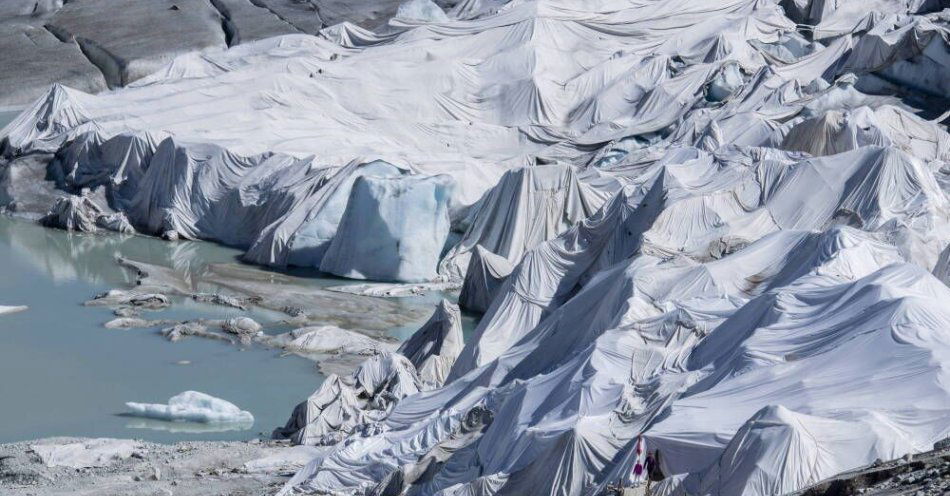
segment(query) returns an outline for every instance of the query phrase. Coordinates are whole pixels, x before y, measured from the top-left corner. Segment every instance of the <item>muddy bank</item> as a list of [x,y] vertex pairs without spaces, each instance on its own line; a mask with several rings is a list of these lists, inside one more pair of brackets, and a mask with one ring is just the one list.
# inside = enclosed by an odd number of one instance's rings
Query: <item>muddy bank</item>
[[[117,318],[105,323],[105,327],[122,329],[155,328],[171,341],[187,338],[203,338],[230,342],[240,346],[259,345],[302,356],[316,362],[322,373],[350,373],[366,356],[396,348],[399,338],[390,331],[408,327],[417,327],[431,312],[432,305],[426,298],[406,299],[379,298],[323,289],[307,279],[238,264],[208,264],[186,274],[168,266],[120,258],[116,260],[117,265],[131,274],[132,287],[112,290],[86,302],[86,306],[105,306],[112,309]],[[171,305],[168,295],[206,302],[233,309],[238,315],[255,308],[269,311],[276,317],[258,322],[248,317],[238,316],[225,320],[204,318],[200,315],[188,320],[173,320],[154,318]],[[316,328],[336,329],[335,334],[345,334],[346,345],[328,347],[320,345],[305,347],[293,342],[299,332]]]

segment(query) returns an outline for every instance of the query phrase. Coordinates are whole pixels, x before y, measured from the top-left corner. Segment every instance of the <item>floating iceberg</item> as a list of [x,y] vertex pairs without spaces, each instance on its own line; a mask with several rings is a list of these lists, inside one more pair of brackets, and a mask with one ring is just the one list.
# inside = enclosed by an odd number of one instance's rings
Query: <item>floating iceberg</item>
[[129,415],[159,420],[205,423],[238,423],[251,425],[255,419],[250,412],[241,410],[233,404],[224,400],[202,393],[194,391],[186,391],[171,398],[167,404],[153,404],[129,402],[125,404],[130,410]]
[[14,313],[24,311],[29,308],[25,306],[8,306],[0,305],[0,315]]

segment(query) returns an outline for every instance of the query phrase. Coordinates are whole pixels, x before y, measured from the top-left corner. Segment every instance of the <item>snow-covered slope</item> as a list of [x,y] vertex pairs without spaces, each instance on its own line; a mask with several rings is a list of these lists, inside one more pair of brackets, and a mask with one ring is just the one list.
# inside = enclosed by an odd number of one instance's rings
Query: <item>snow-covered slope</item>
[[461,2],[440,17],[427,2],[413,2],[384,28],[373,31],[343,22],[313,36],[283,36],[218,51],[188,54],[124,89],[94,96],[58,85],[1,132],[7,157],[55,152],[48,171],[61,190],[103,199],[141,233],[213,240],[245,248],[247,260],[261,264],[318,266],[344,276],[407,281],[439,278],[464,283],[462,304],[486,313],[470,339],[460,348],[456,314],[444,308],[398,353],[382,351],[349,377],[331,376],[275,434],[329,449],[289,482],[283,493],[450,495],[599,494],[607,485],[642,482],[646,454],[659,460],[662,494],[766,495],[799,489],[838,471],[929,447],[950,433],[950,290],[946,287],[950,215],[946,191],[950,143],[945,124],[949,13],[936,2],[824,2],[757,0],[514,0]]

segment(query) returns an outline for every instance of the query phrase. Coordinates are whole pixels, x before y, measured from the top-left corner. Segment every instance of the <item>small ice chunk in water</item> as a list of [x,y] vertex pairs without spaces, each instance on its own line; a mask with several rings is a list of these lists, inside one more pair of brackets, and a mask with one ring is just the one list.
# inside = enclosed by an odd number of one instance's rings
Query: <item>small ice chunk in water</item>
[[5,314],[14,313],[27,310],[27,306],[6,306],[0,305],[0,315]]
[[254,421],[252,413],[241,410],[235,405],[227,401],[197,391],[187,391],[170,398],[168,404],[155,404],[127,402],[126,406],[131,410],[130,415],[169,421],[181,421],[205,423],[228,423],[235,422],[248,423]]

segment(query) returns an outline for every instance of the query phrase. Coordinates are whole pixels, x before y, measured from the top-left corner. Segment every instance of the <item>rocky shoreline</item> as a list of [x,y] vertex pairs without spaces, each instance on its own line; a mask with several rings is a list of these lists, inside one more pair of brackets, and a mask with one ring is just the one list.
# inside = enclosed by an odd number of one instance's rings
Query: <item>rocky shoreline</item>
[[0,444],[0,493],[39,496],[69,495],[124,496],[258,495],[275,493],[291,475],[318,452],[319,448],[290,446],[286,442],[266,440],[216,442],[196,441],[163,444],[132,440],[76,438],[50,438],[39,440]]

